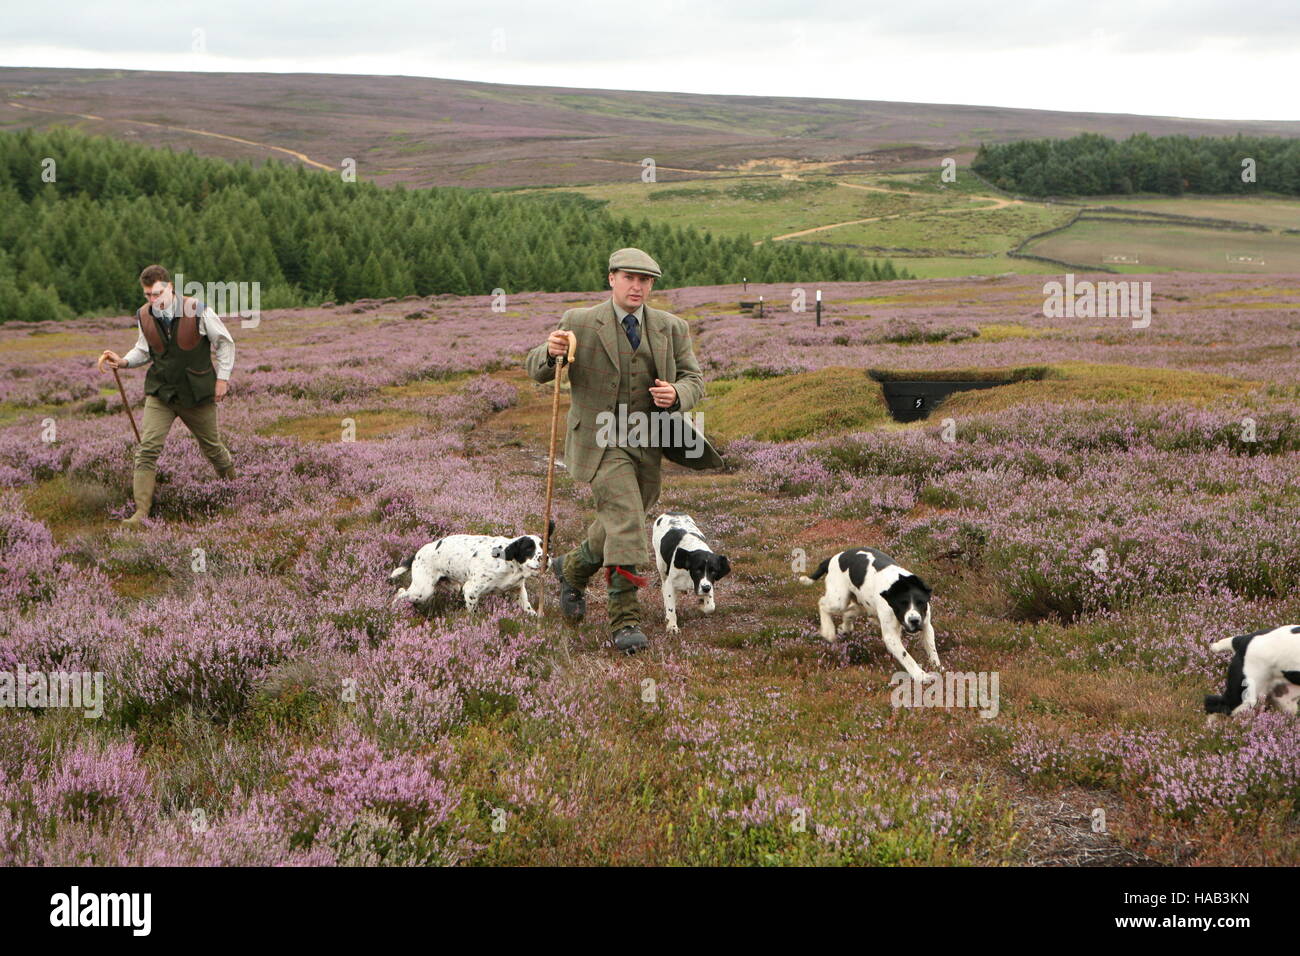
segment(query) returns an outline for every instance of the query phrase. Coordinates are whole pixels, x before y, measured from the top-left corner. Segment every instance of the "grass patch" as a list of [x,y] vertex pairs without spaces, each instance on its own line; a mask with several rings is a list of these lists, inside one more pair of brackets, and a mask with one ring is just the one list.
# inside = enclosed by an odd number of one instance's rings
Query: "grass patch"
[[987,382],[992,381],[1008,383],[1043,379],[1053,374],[1053,366],[1023,366],[1019,367],[985,368],[967,368],[932,370],[901,370],[871,369],[867,374],[875,381],[972,381]]
[[761,380],[737,381],[733,384],[709,383],[712,396],[705,404],[704,415],[710,433],[725,439],[745,436],[767,441],[786,441],[810,436],[857,430],[891,421],[880,387],[858,368],[830,367],[821,370]]
[[400,385],[385,386],[379,389],[379,395],[383,397],[412,398],[442,397],[451,394],[460,388],[470,376],[468,372],[439,379],[423,378]]
[[981,342],[991,343],[1017,339],[1040,338],[1059,330],[1052,329],[1036,328],[1016,324],[1004,323],[992,323],[979,326],[979,338]]
[[[331,442],[340,440],[343,432],[343,418],[331,415],[289,417],[279,420],[258,430],[258,434],[265,436],[285,436],[307,441]],[[427,416],[413,412],[389,409],[367,409],[348,415],[355,423],[355,441],[372,440],[388,436],[427,421]]]
[[128,491],[116,492],[100,484],[76,479],[60,474],[48,480],[39,482],[24,489],[23,496],[28,513],[48,526],[58,541],[71,532],[101,527],[107,520],[109,507],[120,498],[125,499]]
[[945,414],[975,415],[999,411],[1022,404],[1067,403],[1076,401],[1182,403],[1203,405],[1225,397],[1241,397],[1260,387],[1260,383],[1221,375],[1181,370],[1072,362],[1049,366],[1045,375],[1013,382],[1003,387],[957,393],[945,400],[942,406]]

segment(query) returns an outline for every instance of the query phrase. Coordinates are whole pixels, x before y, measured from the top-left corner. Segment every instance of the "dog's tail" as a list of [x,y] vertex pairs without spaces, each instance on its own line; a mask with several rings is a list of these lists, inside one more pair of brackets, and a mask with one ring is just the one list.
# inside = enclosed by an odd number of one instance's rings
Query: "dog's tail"
[[812,585],[827,573],[831,559],[832,558],[827,556],[815,570],[811,576],[805,575],[801,575],[799,579],[800,583],[807,585]]
[[1212,651],[1221,652],[1233,650],[1233,642],[1236,638],[1230,637],[1214,642],[1211,646]]
[[415,556],[414,552],[406,558],[395,568],[390,572],[389,579],[391,583],[398,584],[410,571]]

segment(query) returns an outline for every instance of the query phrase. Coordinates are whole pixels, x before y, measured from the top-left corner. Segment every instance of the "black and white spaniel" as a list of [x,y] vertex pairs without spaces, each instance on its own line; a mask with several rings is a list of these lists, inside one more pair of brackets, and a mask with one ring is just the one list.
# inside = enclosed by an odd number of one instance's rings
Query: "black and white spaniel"
[[1286,625],[1276,628],[1220,640],[1210,646],[1216,651],[1234,651],[1228,669],[1224,695],[1206,695],[1204,702],[1207,714],[1237,714],[1255,707],[1263,699],[1272,699],[1283,711],[1295,715],[1300,707],[1300,626]]
[[[822,562],[811,576],[799,576],[800,583],[812,585],[825,575],[826,579],[825,593],[819,602],[821,636],[829,643],[850,629],[852,619],[864,611],[874,611],[879,621],[885,646],[914,681],[922,682],[935,676],[924,673],[903,646],[901,635],[921,632],[929,666],[936,671],[940,669],[930,611],[931,590],[919,577],[896,564],[888,555],[870,548],[855,548],[836,553]],[[832,615],[842,617],[837,629]]]
[[715,583],[731,571],[727,556],[713,553],[691,517],[681,512],[665,512],[654,521],[652,538],[664,604],[667,633],[679,633],[676,611],[676,592],[692,591],[700,596],[702,613],[709,614],[715,610]]
[[405,600],[413,604],[422,604],[432,598],[436,585],[444,579],[460,584],[467,609],[473,612],[484,594],[517,591],[519,605],[527,613],[536,614],[528,598],[525,581],[539,572],[542,552],[542,539],[536,535],[523,535],[516,538],[460,534],[452,535],[430,542],[406,559],[389,574],[390,583],[399,585],[409,571],[410,587],[400,587],[393,602]]

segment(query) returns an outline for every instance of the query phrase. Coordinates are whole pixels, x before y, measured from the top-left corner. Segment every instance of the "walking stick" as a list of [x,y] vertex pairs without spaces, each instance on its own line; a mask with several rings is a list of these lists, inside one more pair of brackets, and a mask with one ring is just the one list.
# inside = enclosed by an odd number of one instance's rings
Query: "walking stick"
[[[571,332],[566,332],[569,342],[567,355],[561,355],[557,357],[553,394],[546,490],[546,498],[543,528],[543,548],[540,568],[543,575],[549,567],[549,543],[551,524],[551,510],[554,478],[555,449],[558,430],[559,403],[561,380],[565,366],[573,362],[576,350],[576,336]],[[538,613],[543,614],[545,586],[539,589]]]
[[116,380],[126,410],[131,423],[137,444],[141,441],[140,435],[126,395],[124,387],[119,374],[118,369],[115,365],[112,370]]

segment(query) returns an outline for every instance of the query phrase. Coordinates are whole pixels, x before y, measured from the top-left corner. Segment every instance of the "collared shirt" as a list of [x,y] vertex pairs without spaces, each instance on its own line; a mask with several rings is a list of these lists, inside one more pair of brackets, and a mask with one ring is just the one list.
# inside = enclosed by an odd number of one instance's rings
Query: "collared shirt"
[[614,306],[616,317],[621,326],[625,325],[623,319],[628,315],[632,315],[636,318],[639,329],[644,329],[644,302],[640,305],[632,312],[626,312],[615,303]]
[[[198,334],[208,336],[213,353],[217,380],[228,380],[234,364],[235,348],[233,338],[220,318],[211,307],[206,306],[198,321]],[[126,368],[138,367],[150,361],[148,343],[144,333],[140,330],[134,347],[123,357]],[[168,317],[172,319],[171,325],[174,330],[175,301],[177,297],[173,295],[173,303],[165,310],[154,305],[150,306],[151,314],[158,318]]]

